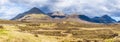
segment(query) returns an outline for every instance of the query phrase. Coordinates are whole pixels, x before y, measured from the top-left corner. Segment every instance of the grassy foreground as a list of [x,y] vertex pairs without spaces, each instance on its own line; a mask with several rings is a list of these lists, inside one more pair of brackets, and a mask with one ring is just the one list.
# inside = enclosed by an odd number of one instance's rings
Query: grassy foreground
[[103,24],[88,24],[82,23],[72,22],[66,21],[68,22],[62,22],[58,23],[50,22],[34,23],[14,23],[14,22],[7,24],[6,22],[5,24],[1,23],[0,26],[0,42],[120,42],[120,35],[119,37],[120,31],[119,24],[111,24],[107,25]]

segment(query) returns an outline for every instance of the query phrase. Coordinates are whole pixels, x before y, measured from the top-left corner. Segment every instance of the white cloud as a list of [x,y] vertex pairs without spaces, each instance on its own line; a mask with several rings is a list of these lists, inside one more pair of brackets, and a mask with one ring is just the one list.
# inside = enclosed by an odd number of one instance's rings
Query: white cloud
[[3,0],[5,1],[0,1],[0,5],[2,5],[8,2],[8,0]]
[[49,3],[46,2],[49,0],[9,0],[13,3],[17,3],[16,4],[28,7],[36,7],[34,6],[40,7]]
[[[0,10],[0,12],[2,16],[0,18],[9,19],[13,18],[14,16],[17,15],[18,13],[21,13],[22,12],[21,10],[23,10],[20,7],[12,7],[12,8],[2,7],[2,9]],[[17,13],[17,14],[16,13]]]
[[54,4],[54,6],[62,8],[69,7],[76,4],[77,3],[74,3],[78,1],[70,0],[58,0],[58,2]]

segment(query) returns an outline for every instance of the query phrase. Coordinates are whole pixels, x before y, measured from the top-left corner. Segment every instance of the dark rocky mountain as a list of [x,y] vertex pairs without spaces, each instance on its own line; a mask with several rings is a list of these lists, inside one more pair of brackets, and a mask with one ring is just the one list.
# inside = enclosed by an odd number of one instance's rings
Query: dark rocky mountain
[[44,14],[44,12],[43,12],[38,8],[35,7],[26,12],[19,14],[15,17],[12,19],[10,20],[14,20],[19,19],[28,14]]
[[92,19],[87,16],[83,15],[78,15],[79,18],[86,21],[92,22]]
[[107,15],[103,15],[102,17],[96,17],[92,18],[92,21],[98,23],[115,23],[117,21],[111,18],[111,17]]
[[120,23],[120,21],[117,22]]
[[88,21],[88,22],[101,23],[115,23],[117,21],[113,19],[109,16],[107,15],[100,16],[102,17],[97,17],[91,18],[87,16],[83,15],[78,15],[78,18],[82,20]]

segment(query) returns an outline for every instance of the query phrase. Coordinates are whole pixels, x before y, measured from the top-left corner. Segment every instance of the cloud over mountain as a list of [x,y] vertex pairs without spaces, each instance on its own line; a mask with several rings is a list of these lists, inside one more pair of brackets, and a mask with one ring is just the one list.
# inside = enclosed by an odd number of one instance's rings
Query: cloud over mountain
[[[5,18],[11,17],[10,16],[15,14],[15,15],[23,12],[28,10],[33,7],[37,7],[43,10],[44,11],[48,11],[46,12],[51,11],[64,11],[66,13],[76,13],[77,12],[79,14],[83,14],[87,15],[91,17],[96,16],[101,16],[105,14],[111,15],[114,19],[115,18],[120,17],[119,12],[120,14],[120,4],[119,6],[120,2],[119,0],[1,0],[0,3],[0,7],[1,5],[0,10],[0,16],[7,16],[5,15],[9,16]],[[11,11],[16,11],[14,12]]]

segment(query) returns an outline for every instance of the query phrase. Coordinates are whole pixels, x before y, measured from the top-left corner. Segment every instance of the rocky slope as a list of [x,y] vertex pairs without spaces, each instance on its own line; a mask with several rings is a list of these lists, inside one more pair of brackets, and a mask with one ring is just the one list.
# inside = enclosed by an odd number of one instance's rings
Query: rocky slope
[[12,19],[10,20],[16,20],[21,18],[25,16],[25,15],[32,14],[44,14],[44,12],[43,12],[38,8],[35,7],[23,13],[19,14],[15,17]]
[[51,20],[51,17],[47,16],[49,15],[41,14],[29,14],[24,16],[21,18],[17,20],[20,21],[24,21],[29,22],[27,21],[31,22],[29,21],[33,22],[37,22],[41,21],[42,23],[42,20],[46,21]]

